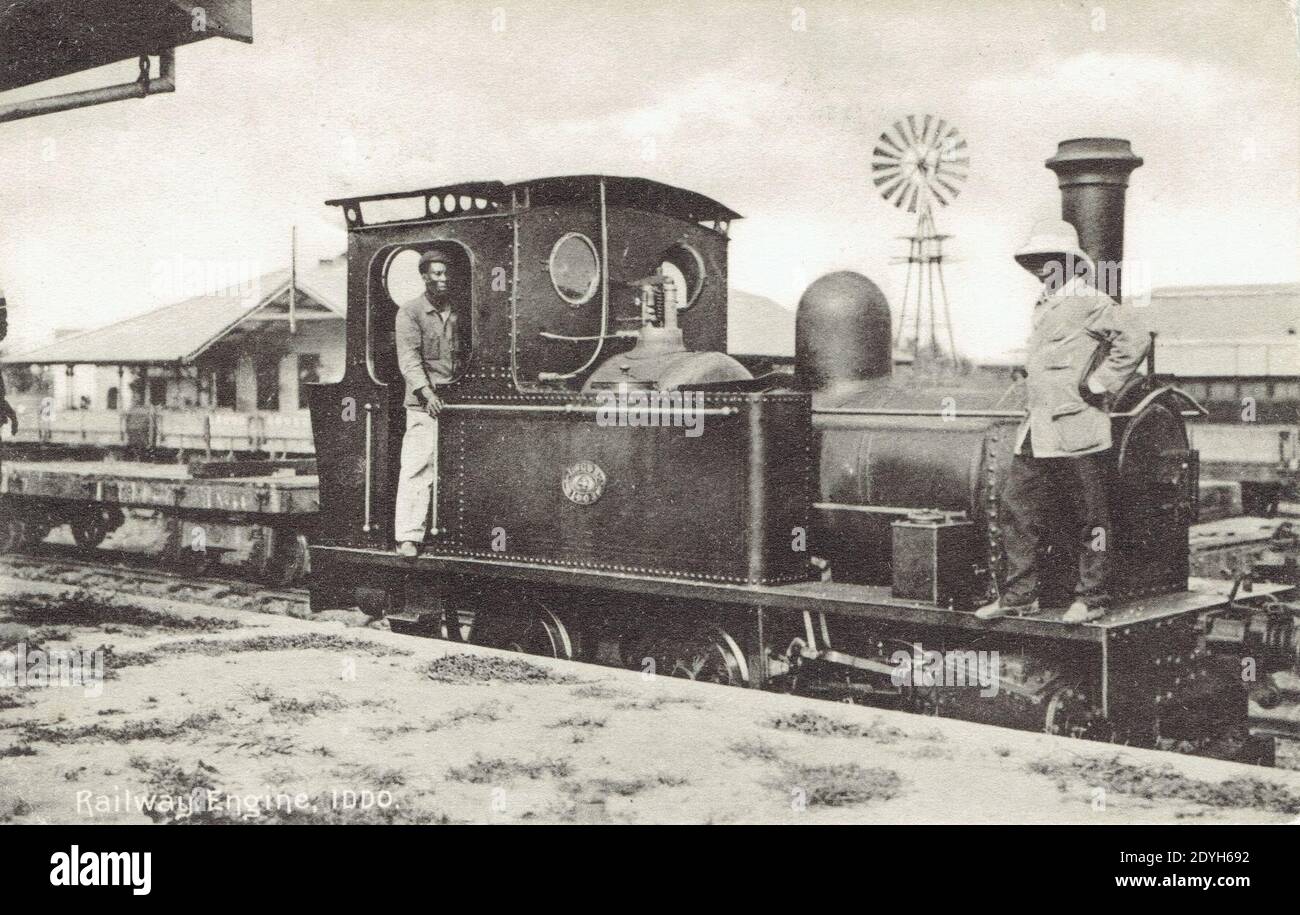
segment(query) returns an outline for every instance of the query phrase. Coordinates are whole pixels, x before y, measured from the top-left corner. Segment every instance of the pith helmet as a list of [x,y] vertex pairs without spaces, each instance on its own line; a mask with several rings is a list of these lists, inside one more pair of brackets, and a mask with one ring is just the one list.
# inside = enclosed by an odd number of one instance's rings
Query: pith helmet
[[1038,220],[1032,228],[1029,239],[1014,255],[1018,263],[1027,269],[1031,269],[1032,260],[1043,255],[1063,255],[1079,259],[1091,265],[1091,260],[1079,245],[1078,235],[1075,227],[1065,220],[1048,218]]

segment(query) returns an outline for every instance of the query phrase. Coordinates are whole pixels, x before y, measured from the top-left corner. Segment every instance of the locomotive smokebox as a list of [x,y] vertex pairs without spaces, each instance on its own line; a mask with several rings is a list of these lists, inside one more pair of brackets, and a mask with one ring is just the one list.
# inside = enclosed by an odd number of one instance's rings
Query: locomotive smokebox
[[1124,246],[1125,197],[1130,173],[1143,164],[1143,159],[1133,153],[1128,140],[1109,138],[1082,138],[1061,141],[1056,154],[1045,162],[1046,166],[1057,174],[1062,197],[1062,218],[1074,225],[1079,235],[1081,246],[1097,267],[1096,284],[1100,290],[1118,302],[1121,298],[1121,268]]
[[797,309],[795,349],[797,385],[804,390],[819,390],[837,385],[890,376],[892,369],[891,312],[885,296],[871,280],[856,272],[840,271],[823,276],[810,285],[801,298]]

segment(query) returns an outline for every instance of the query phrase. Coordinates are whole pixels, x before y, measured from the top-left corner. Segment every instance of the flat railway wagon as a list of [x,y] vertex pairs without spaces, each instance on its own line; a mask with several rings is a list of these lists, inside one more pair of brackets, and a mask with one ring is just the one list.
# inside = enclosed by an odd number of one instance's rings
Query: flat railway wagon
[[318,510],[317,477],[293,472],[303,464],[268,461],[222,462],[185,464],[136,461],[6,460],[0,466],[0,553],[29,549],[40,543],[53,529],[67,524],[78,547],[97,548],[107,536],[124,524],[129,513],[149,513],[165,527],[164,556],[199,573],[216,562],[238,563],[270,583],[285,586],[301,582],[308,570],[307,540]]
[[[799,303],[795,375],[754,377],[725,350],[728,225],[738,214],[699,194],[634,177],[577,176],[507,184],[486,182],[339,200],[348,228],[349,299],[345,377],[310,391],[323,509],[310,550],[312,608],[359,606],[410,632],[733,685],[788,690],[1048,732],[1266,760],[1271,746],[1248,736],[1247,705],[1253,678],[1296,663],[1296,609],[1278,598],[1282,588],[1188,579],[1188,530],[1196,512],[1197,458],[1184,429],[1197,404],[1151,366],[1131,379],[1113,408],[1115,606],[1094,624],[1067,625],[1060,610],[982,623],[969,612],[996,592],[1002,568],[1001,494],[1023,405],[1020,391],[891,377],[889,306],[876,286],[858,273],[835,273],[814,282]],[[392,336],[398,284],[432,248],[451,257],[461,337],[457,376],[441,390],[433,528],[418,558],[395,555],[392,522],[405,407]],[[1064,210],[1094,261],[1121,262],[1124,188],[1139,160],[1124,140],[1065,141],[1048,164],[1059,176]],[[1044,604],[1063,605],[1070,531],[1044,557],[1052,570]]]

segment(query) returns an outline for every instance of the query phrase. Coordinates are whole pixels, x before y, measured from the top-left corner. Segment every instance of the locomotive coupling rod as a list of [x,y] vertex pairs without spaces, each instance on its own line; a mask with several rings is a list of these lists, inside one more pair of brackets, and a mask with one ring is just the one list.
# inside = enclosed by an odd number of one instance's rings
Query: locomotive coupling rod
[[[487,404],[465,403],[443,403],[442,410],[474,412],[488,411],[495,412],[565,413],[570,414],[596,414],[607,410],[620,408],[619,404],[613,403],[606,405],[568,404],[561,405],[551,404]],[[683,407],[658,407],[633,405],[628,408],[656,415],[727,416],[735,415],[739,410],[734,407],[687,408]]]

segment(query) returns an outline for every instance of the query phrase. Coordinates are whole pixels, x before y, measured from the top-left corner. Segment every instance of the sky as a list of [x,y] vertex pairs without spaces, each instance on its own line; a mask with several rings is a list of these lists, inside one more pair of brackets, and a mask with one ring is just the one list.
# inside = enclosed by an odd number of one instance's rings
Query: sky
[[[481,179],[515,180],[564,173],[639,175],[700,191],[746,216],[732,226],[730,284],[793,307],[807,284],[831,269],[853,269],[872,277],[899,308],[905,268],[892,263],[915,219],[880,199],[870,181],[871,151],[880,132],[902,116],[934,114],[957,126],[970,145],[971,165],[961,195],[935,216],[954,256],[945,273],[958,345],[971,355],[999,353],[1023,343],[1035,284],[1010,258],[1036,219],[1060,214],[1054,175],[1042,166],[1063,138],[1121,136],[1145,159],[1128,192],[1127,255],[1155,286],[1300,280],[1300,55],[1294,7],[1285,0],[1093,0],[781,2],[436,2],[425,0],[254,0],[254,44],[213,39],[178,49],[176,93],[0,124],[0,283],[8,296],[12,337],[36,343],[57,328],[96,326],[182,298],[187,268],[218,276],[266,272],[287,265],[292,225],[305,261],[344,250],[342,219],[325,198]],[[134,78],[130,62],[39,86],[62,91]]]

